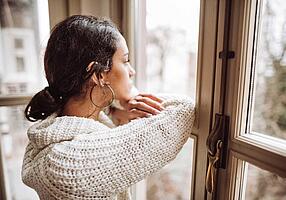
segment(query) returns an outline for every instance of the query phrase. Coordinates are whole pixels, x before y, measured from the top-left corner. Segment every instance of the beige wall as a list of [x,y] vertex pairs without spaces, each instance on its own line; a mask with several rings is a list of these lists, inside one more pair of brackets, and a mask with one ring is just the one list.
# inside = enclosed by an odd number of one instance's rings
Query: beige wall
[[121,30],[123,24],[122,20],[123,16],[123,5],[124,5],[126,1],[122,0],[49,0],[49,7],[50,21],[51,27],[52,27],[60,21],[64,19],[69,16],[77,14],[91,15],[110,18]]
[[51,29],[56,24],[64,19],[69,16],[77,14],[91,15],[110,18],[118,27],[121,32],[125,38],[127,42],[129,49],[131,64],[135,64],[134,36],[135,30],[134,31],[135,17],[135,10],[134,12],[135,4],[135,0],[48,0],[49,4],[49,9],[50,23]]

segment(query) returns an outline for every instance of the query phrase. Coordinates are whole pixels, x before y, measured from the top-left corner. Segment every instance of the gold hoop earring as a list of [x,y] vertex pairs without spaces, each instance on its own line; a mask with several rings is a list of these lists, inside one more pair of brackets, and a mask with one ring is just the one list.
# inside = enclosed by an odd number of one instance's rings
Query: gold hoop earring
[[[109,89],[111,93],[112,97],[110,101],[109,101],[107,105],[103,106],[98,106],[100,105],[95,104],[92,98],[92,92],[95,87],[95,86],[93,87],[90,93],[90,97],[92,104],[98,108],[103,109],[109,107],[113,102],[115,98],[115,94],[113,90],[109,84],[105,84],[101,87],[103,88],[105,87]],[[106,93],[107,92],[103,91],[104,95],[106,95]]]

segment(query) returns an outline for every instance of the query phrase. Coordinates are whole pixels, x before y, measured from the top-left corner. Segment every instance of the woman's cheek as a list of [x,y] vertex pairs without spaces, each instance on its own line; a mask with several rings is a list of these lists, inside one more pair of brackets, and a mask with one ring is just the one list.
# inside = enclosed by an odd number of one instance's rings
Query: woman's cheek
[[126,101],[130,99],[130,90],[127,86],[126,88],[126,85],[118,84],[114,87],[115,97],[115,98],[119,100]]
[[125,86],[124,90],[122,87],[121,93],[123,100],[130,100],[132,96],[131,93],[131,87],[130,89],[129,85],[125,85]]

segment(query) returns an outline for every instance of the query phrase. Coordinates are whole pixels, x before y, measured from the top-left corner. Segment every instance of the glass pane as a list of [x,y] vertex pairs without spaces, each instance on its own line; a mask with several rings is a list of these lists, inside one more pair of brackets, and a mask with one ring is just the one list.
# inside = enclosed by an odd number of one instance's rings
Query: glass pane
[[0,121],[1,119],[0,128],[0,145],[4,160],[4,173],[7,178],[5,184],[7,192],[7,199],[20,200],[33,200],[38,199],[36,192],[22,183],[21,174],[22,161],[24,156],[25,148],[28,142],[28,138],[26,134],[27,128],[31,125],[24,117],[24,112],[25,106],[14,106],[12,107],[0,107]]
[[16,58],[16,62],[17,72],[24,72],[25,71],[25,67],[24,58],[22,57],[17,56]]
[[[195,98],[196,78],[196,68],[198,40],[199,22],[199,0],[181,0],[177,1],[169,0],[146,0],[146,10],[147,14],[146,19],[147,41],[146,48],[147,61],[146,74],[146,90],[153,93],[171,93],[184,94]],[[194,141],[190,138],[176,159],[157,173],[149,177],[146,182],[147,192],[146,199],[151,200],[157,200],[161,199],[168,200],[189,200],[191,195],[192,164],[194,148]],[[173,11],[180,11],[175,13]]]
[[[42,54],[46,41],[44,41],[48,38],[49,32],[48,9],[47,1],[33,0],[19,0],[15,1],[0,1],[0,95],[33,93],[42,88],[45,80],[42,68],[42,63],[40,63],[41,58],[38,56]],[[25,85],[25,90],[23,89],[23,85]]]
[[260,16],[257,22],[257,26],[259,26],[256,50],[257,54],[255,58],[255,77],[254,81],[255,87],[254,92],[253,113],[251,127],[252,131],[261,133],[280,138],[286,139],[286,47],[286,0],[263,0],[261,8]]
[[[49,35],[48,0],[19,0],[15,1],[9,0],[4,1],[0,0],[0,98],[4,96],[18,94],[25,95],[33,93],[44,87],[44,83],[43,65],[39,60],[44,60],[38,56],[42,54]],[[14,106],[10,107],[0,107],[0,146],[3,157],[3,164],[5,179],[5,187],[8,200],[31,200],[38,199],[37,195],[34,191],[23,184],[21,178],[21,169],[24,152],[28,139],[26,135],[27,128],[30,124],[24,118],[24,106]]]
[[[154,93],[163,92],[173,92],[195,96],[196,76],[197,51],[198,43],[199,19],[199,0],[180,0],[179,2],[170,0],[146,0],[147,12],[146,20],[147,38],[147,82],[147,90]],[[180,10],[176,15],[170,15],[175,11]]]
[[261,169],[253,165],[246,163],[247,173],[246,175],[247,179],[246,183],[245,200],[279,200],[286,199],[286,179],[269,172]]

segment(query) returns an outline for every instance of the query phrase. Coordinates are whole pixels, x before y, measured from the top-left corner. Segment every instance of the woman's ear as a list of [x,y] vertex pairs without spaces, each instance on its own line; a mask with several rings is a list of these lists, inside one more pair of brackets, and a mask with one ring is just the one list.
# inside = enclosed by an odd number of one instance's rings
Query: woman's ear
[[95,73],[92,75],[92,79],[96,84],[101,86],[102,88],[104,85],[105,84],[109,84],[107,72],[103,72],[99,74],[99,77],[97,77]]
[[97,85],[101,85],[99,84],[100,82],[95,73],[93,73],[92,77],[91,75],[91,80]]
[[108,71],[104,71],[102,72],[101,72],[99,76],[100,76],[100,82],[102,83],[102,87],[104,84],[110,84],[109,81]]
[[[110,71],[104,71],[100,73],[98,78],[94,72],[93,75],[91,77],[92,81],[97,85],[103,86],[105,84],[109,84],[108,77],[108,72]],[[98,65],[99,63],[95,61],[92,61],[88,66],[86,69],[87,72],[89,72],[94,65]]]

